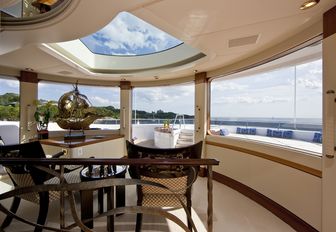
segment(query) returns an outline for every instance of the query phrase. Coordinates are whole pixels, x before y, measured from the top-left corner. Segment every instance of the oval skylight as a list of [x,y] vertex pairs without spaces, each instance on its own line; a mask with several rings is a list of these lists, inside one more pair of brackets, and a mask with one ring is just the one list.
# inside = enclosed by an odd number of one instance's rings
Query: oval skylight
[[107,25],[102,29],[95,33],[80,39],[81,41],[92,53],[104,55],[121,56],[131,56],[146,55],[164,51],[175,47],[182,44],[183,42],[144,21],[127,12],[121,12]]

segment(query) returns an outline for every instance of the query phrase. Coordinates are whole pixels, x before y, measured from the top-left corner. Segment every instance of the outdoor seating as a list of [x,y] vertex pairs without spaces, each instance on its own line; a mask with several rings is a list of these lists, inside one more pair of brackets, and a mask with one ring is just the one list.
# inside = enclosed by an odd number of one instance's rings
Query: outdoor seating
[[[5,165],[6,170],[13,183],[15,188],[48,184],[56,184],[60,183],[59,178],[55,177],[48,173],[34,166],[29,166],[24,164],[12,166]],[[47,217],[49,202],[60,198],[60,193],[56,191],[44,192],[36,192],[38,191],[19,195],[14,197],[10,210],[15,214],[19,206],[21,198],[39,205],[39,212],[37,220],[37,224],[44,225]],[[0,156],[3,158],[47,158],[39,141],[34,142],[32,142],[21,144],[0,146]],[[65,180],[69,183],[77,183],[81,180],[77,171],[75,171],[64,174]],[[13,219],[10,215],[7,215],[1,226],[1,229],[8,227]],[[58,158],[63,155],[63,151],[52,156],[52,158]],[[42,231],[41,227],[36,226],[34,232]],[[54,170],[54,167],[46,166],[49,170]]]

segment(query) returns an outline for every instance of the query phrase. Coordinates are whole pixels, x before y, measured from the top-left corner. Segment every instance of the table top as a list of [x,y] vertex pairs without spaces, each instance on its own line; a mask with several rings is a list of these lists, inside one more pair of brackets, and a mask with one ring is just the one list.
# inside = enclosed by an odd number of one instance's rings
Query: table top
[[79,147],[92,144],[103,142],[116,139],[122,138],[125,136],[121,135],[87,135],[84,139],[64,140],[64,137],[54,137],[52,138],[39,140],[41,144],[48,145],[63,147],[70,148]]
[[88,181],[93,180],[97,180],[101,179],[108,178],[120,177],[126,173],[127,166],[125,165],[92,165],[92,170],[90,175],[89,172],[89,167],[86,167],[81,170],[80,174],[81,180]]

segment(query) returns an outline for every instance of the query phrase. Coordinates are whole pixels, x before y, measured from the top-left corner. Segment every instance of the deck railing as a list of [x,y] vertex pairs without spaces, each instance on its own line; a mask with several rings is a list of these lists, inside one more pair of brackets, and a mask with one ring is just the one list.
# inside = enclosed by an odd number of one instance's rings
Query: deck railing
[[[17,187],[10,191],[0,194],[0,211],[8,215],[9,214],[14,218],[25,223],[54,231],[62,231],[71,229],[77,227],[84,231],[91,231],[79,218],[76,209],[73,194],[74,192],[116,186],[151,184],[147,181],[125,178],[110,178],[87,182],[73,183],[66,183],[64,176],[64,166],[69,165],[79,165],[83,166],[98,165],[172,165],[195,166],[206,166],[207,174],[207,195],[208,199],[207,220],[207,230],[213,232],[213,199],[212,192],[213,188],[212,179],[212,165],[219,165],[219,161],[212,159],[130,159],[126,158],[118,159],[102,159],[98,158],[92,159],[43,158],[39,159],[33,158],[0,158],[0,164],[5,166],[26,165],[27,167],[31,166],[47,172],[59,178],[59,184],[47,185],[37,185],[33,186]],[[11,212],[2,205],[1,201],[24,193],[39,192],[45,191],[59,191],[61,196],[60,201],[60,217],[59,228],[55,228],[36,224]],[[148,211],[147,207],[127,206],[119,208],[113,208],[99,215],[99,217],[105,216],[109,217],[121,213],[149,213],[163,216],[173,221],[186,231],[190,231],[179,218],[164,210],[156,210]],[[65,226],[64,208],[65,196],[67,194],[74,223],[70,225]],[[59,172],[51,171],[47,167],[55,165],[59,167]],[[153,186],[158,186],[154,182]],[[195,232],[198,229],[194,228]]]

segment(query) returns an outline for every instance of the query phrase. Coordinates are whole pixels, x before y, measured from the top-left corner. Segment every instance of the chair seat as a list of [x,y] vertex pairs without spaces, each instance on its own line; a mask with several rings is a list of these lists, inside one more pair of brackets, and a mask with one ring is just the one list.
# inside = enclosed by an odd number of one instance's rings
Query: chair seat
[[182,201],[185,205],[187,204],[187,200],[184,194],[176,194],[176,197],[172,197],[172,195],[170,194],[150,194],[148,195],[144,195],[143,198],[142,204],[143,206],[154,207],[177,207],[181,208],[182,206],[178,198],[182,200]]
[[[8,170],[12,177],[16,177],[15,178],[20,187],[27,186],[31,186],[35,185],[31,177],[31,175],[27,174],[14,174],[9,171],[11,170]],[[79,183],[81,182],[79,173],[80,171],[79,169],[70,173],[66,173],[65,172],[64,177],[68,184],[69,183]],[[37,193],[28,193],[20,195],[21,198],[34,203],[38,204],[40,203],[40,199]],[[49,191],[49,201],[51,201],[56,200],[60,198],[60,193],[57,191]],[[58,177],[54,177],[44,182],[44,184],[59,184],[60,182],[59,178]]]
[[169,190],[159,187],[152,186],[148,185],[144,185],[142,186],[142,190],[143,194],[172,194],[172,191],[177,194],[184,194],[186,193],[186,189],[188,176],[184,176],[176,178],[156,178],[144,176],[141,176],[141,180],[149,181],[161,184],[168,188]]

